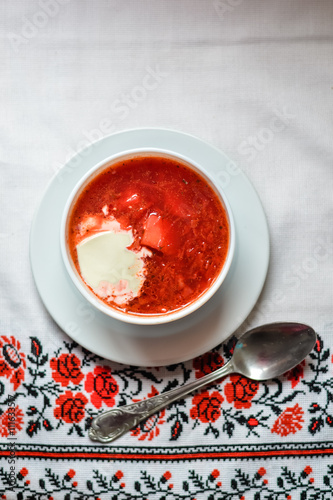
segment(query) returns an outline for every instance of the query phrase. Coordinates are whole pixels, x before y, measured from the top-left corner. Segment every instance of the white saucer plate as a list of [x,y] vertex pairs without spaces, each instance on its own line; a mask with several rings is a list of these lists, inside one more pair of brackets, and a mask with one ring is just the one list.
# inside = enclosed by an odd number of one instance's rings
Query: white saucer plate
[[[222,152],[198,138],[177,131],[158,129],[135,129],[111,135],[91,145],[76,155],[53,177],[35,214],[31,228],[30,243],[30,259],[35,282],[41,298],[49,313],[61,328],[74,340],[91,351],[112,361],[139,366],[161,366],[186,361],[206,352],[225,340],[241,325],[255,305],[265,281],[269,260],[269,233],[263,208],[256,192],[242,171]],[[92,308],[76,289],[67,274],[61,257],[59,237],[62,213],[72,189],[82,176],[95,165],[112,155],[134,148],[162,148],[183,155],[204,166],[216,182],[223,188],[233,212],[236,230],[236,250],[232,266],[226,279],[219,290],[202,308],[182,319],[168,324],[152,326],[139,326],[117,321]]]

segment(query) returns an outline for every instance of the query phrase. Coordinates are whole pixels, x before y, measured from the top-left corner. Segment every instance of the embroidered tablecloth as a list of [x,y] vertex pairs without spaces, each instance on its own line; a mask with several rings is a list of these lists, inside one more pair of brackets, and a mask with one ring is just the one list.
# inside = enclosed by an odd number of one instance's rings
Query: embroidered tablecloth
[[[107,1],[43,0],[26,2],[5,0],[1,2],[1,115],[1,216],[0,419],[0,493],[4,499],[83,499],[198,500],[331,499],[333,486],[333,308],[332,165],[332,2],[232,0]],[[312,325],[319,336],[313,352],[295,369],[272,381],[258,383],[234,374],[166,408],[108,446],[89,441],[88,431],[92,418],[107,409],[147,398],[197,378],[224,364],[231,357],[235,337],[193,360],[162,367],[139,367],[120,364],[100,357],[77,344],[53,322],[38,295],[29,264],[29,232],[33,214],[49,180],[76,151],[111,132],[143,126],[174,128],[193,134],[224,150],[248,176],[262,200],[270,229],[271,259],[264,290],[242,329],[278,320],[297,320]]]

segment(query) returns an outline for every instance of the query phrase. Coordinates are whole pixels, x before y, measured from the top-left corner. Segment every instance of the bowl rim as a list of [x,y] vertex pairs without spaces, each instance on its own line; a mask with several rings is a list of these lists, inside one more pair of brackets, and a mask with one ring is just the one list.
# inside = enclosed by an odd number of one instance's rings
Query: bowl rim
[[[236,236],[234,219],[230,205],[224,191],[202,165],[186,156],[165,148],[147,147],[139,147],[126,150],[107,157],[89,169],[74,186],[67,200],[62,213],[60,227],[60,245],[62,260],[68,275],[78,291],[90,304],[109,317],[127,323],[142,325],[156,325],[172,322],[187,316],[201,307],[217,292],[228,274],[235,254]],[[67,247],[67,225],[69,213],[74,201],[79,195],[84,187],[97,172],[107,168],[122,158],[141,155],[143,154],[164,155],[182,161],[205,179],[217,195],[225,210],[227,216],[229,229],[229,248],[223,266],[211,286],[192,302],[187,305],[169,313],[161,314],[143,315],[123,312],[107,305],[88,289],[83,280],[73,268]]]

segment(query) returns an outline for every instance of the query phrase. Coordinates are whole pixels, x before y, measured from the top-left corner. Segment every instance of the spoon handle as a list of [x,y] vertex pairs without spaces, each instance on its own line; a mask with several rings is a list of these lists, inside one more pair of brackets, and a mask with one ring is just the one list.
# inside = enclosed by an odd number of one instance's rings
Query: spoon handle
[[145,400],[139,402],[109,410],[96,417],[92,422],[91,428],[89,430],[89,436],[91,440],[103,443],[111,442],[139,424],[143,420],[158,412],[168,405],[190,393],[195,391],[216,380],[229,374],[234,372],[233,363],[230,361],[222,367],[194,381],[169,391]]

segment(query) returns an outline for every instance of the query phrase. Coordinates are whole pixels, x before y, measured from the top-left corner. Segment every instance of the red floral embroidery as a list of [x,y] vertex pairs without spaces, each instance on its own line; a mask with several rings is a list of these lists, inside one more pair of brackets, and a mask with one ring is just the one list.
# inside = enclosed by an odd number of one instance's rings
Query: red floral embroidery
[[221,355],[217,352],[208,352],[194,360],[193,365],[196,371],[195,374],[196,378],[199,378],[205,375],[210,373],[214,370],[218,368],[223,366],[224,360]]
[[305,474],[309,475],[310,474],[311,474],[313,470],[310,466],[306,466],[304,469]]
[[190,415],[192,419],[199,419],[202,423],[215,422],[221,415],[221,405],[224,400],[223,396],[217,391],[212,392],[211,394],[207,391],[198,394],[193,397],[192,402],[193,406],[190,411]]
[[235,408],[239,409],[244,408],[251,408],[251,401],[257,392],[259,387],[259,383],[248,379],[242,376],[236,375],[231,375],[230,382],[226,384],[224,390],[226,398],[229,403],[233,403]]
[[70,469],[65,476],[65,480],[68,481],[74,477],[76,473],[73,469]]
[[276,433],[282,436],[286,436],[291,433],[295,434],[297,431],[302,429],[301,423],[304,422],[303,417],[304,412],[302,408],[297,404],[293,407],[288,407],[278,418],[275,422],[271,430],[272,433]]
[[218,477],[219,477],[220,473],[217,469],[214,469],[211,473],[211,477],[215,479]]
[[12,335],[10,338],[6,336],[0,336],[0,376],[3,376],[9,379],[9,380],[13,385],[13,389],[16,390],[24,380],[25,376],[24,370],[26,367],[25,353],[19,351],[21,347],[19,340],[18,342]]
[[295,388],[300,381],[300,380],[304,378],[304,372],[305,360],[302,361],[302,362],[291,370],[286,373],[287,379],[291,381],[291,388]]
[[258,426],[259,425],[259,421],[254,416],[250,416],[247,421],[247,424],[249,428],[253,428]]
[[[153,415],[145,421],[143,422],[137,427],[131,431],[131,435],[138,437],[139,441],[147,439],[150,440],[159,435],[160,431],[159,426],[165,423],[164,417],[165,415],[165,408],[157,414]],[[159,394],[158,390],[153,386],[151,386],[151,391],[148,395],[147,394],[148,398],[153,397]],[[141,400],[134,399],[133,402],[137,402]]]
[[58,397],[56,401],[56,407],[54,410],[54,416],[58,419],[60,419],[67,423],[78,423],[84,418],[85,414],[85,406],[88,401],[84,394],[80,393],[73,394],[71,391],[67,391]]
[[84,377],[83,373],[81,371],[81,362],[79,358],[74,354],[61,354],[59,358],[52,358],[50,361],[50,365],[52,369],[52,376],[55,381],[60,383],[63,386],[67,386],[71,381],[75,384],[79,384]]
[[117,480],[119,481],[124,475],[122,471],[118,470],[115,474],[116,475],[114,475]]
[[22,429],[23,423],[23,418],[24,414],[22,410],[18,405],[14,407],[9,407],[5,412],[0,415],[0,436],[5,437],[12,436]]
[[266,469],[262,467],[257,471],[257,472],[260,477],[261,477],[266,474]]
[[86,378],[85,385],[85,390],[91,394],[90,399],[93,405],[97,408],[101,408],[103,402],[109,407],[115,406],[115,395],[117,395],[119,391],[119,387],[115,379],[111,375],[111,368],[107,366],[96,366],[93,372],[88,373]]
[[[25,468],[22,468],[19,472],[17,476],[19,480],[21,480],[25,478],[28,474],[29,473],[28,469],[24,467]],[[27,484],[27,483],[28,482],[24,483]]]
[[321,339],[317,338],[316,342],[315,347],[314,349],[319,353],[321,352],[323,347],[323,343]]

